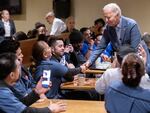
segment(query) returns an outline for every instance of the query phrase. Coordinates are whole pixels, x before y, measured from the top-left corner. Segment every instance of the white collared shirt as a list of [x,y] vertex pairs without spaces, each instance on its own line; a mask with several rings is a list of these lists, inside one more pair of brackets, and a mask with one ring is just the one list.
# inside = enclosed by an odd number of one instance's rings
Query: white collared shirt
[[61,34],[66,28],[66,26],[64,22],[60,19],[56,18],[54,18],[54,20],[52,24],[50,35],[54,35],[57,36]]
[[4,21],[4,19],[2,19],[2,20],[4,24],[5,35],[3,36],[8,37],[10,37],[11,36],[10,23],[9,21]]

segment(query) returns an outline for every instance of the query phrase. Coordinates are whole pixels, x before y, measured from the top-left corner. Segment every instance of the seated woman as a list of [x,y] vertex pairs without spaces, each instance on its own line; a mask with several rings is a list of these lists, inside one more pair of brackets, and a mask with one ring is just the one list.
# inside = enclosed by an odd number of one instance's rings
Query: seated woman
[[150,90],[147,90],[140,87],[139,85],[142,77],[145,73],[145,69],[144,64],[142,60],[138,55],[134,53],[130,53],[123,59],[122,66],[121,65],[122,72],[123,78],[122,76],[122,81],[114,82],[109,86],[105,93],[105,102],[106,102],[105,106],[108,113],[146,113],[150,112]]

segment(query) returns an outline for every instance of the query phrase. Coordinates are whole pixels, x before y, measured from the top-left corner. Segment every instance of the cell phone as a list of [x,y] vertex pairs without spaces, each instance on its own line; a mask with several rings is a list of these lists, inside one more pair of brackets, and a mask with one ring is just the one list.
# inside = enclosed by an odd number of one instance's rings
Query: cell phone
[[47,88],[49,87],[50,80],[51,74],[51,70],[43,70],[43,74],[42,83],[42,87]]

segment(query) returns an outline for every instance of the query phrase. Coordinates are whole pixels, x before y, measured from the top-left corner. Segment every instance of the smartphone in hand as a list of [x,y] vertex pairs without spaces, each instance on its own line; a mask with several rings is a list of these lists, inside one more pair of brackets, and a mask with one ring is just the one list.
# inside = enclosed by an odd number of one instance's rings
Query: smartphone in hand
[[42,81],[42,85],[44,88],[48,88],[49,86],[51,73],[51,70],[43,70],[43,76]]

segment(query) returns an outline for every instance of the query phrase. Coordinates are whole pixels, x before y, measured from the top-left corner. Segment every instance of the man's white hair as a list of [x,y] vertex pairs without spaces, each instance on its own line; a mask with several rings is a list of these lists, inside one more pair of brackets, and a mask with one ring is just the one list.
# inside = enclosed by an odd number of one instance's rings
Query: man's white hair
[[121,10],[119,6],[115,3],[108,3],[110,4],[105,5],[103,9],[104,10],[108,10],[108,9],[117,14],[119,14],[120,17],[121,15]]
[[45,17],[47,18],[47,17],[51,16],[55,16],[54,12],[52,11],[51,11],[47,13]]

